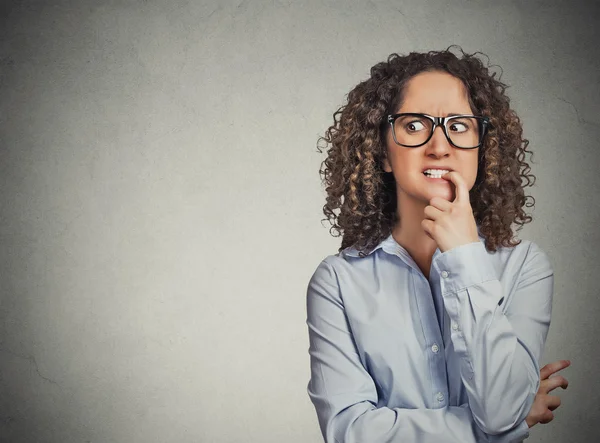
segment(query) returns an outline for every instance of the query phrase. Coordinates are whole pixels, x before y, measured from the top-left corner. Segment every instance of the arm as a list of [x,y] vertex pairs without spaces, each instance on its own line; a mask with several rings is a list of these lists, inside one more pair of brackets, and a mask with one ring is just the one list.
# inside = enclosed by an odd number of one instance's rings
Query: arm
[[385,442],[436,443],[467,443],[488,442],[501,443],[518,442],[528,436],[528,426],[524,424],[502,435],[488,437],[476,426],[468,405],[435,409],[408,409],[376,407],[378,397],[374,381],[361,363],[345,314],[343,302],[340,295],[335,272],[327,262],[323,261],[318,267],[310,281],[307,293],[307,322],[309,330],[311,366],[311,377],[308,387],[308,393],[316,409],[322,433],[327,443]]
[[488,434],[498,434],[513,428],[525,419],[530,410],[540,383],[539,361],[542,353],[550,322],[553,291],[553,270],[546,255],[536,244],[531,242],[511,295],[503,290],[484,245],[478,242],[463,245],[449,250],[434,259],[434,267],[442,275],[441,284],[444,304],[451,321],[451,339],[458,354],[462,356],[461,377],[466,388],[473,417],[478,426]]

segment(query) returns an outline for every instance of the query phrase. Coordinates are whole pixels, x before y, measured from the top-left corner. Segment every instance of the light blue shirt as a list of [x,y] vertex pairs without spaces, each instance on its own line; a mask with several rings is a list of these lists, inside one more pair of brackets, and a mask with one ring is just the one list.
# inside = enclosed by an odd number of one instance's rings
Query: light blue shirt
[[429,443],[520,442],[530,435],[525,421],[540,383],[539,364],[551,318],[553,287],[553,270],[546,254],[533,242],[524,240],[517,246],[488,253],[480,233],[480,240],[445,251],[435,250],[428,280],[407,251],[390,236],[362,259],[353,247],[323,259],[312,276],[307,289],[307,323],[309,332],[311,371],[308,393],[315,407],[322,432],[326,443],[378,443],[382,442]]

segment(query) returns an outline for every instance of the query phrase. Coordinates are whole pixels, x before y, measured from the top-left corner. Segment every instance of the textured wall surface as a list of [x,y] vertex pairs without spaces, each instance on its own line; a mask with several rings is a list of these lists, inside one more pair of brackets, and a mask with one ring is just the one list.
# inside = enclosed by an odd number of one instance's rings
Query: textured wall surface
[[531,165],[538,182],[527,192],[537,198],[533,221],[518,234],[538,243],[549,255],[555,268],[554,314],[543,362],[571,358],[572,366],[563,373],[571,382],[553,423],[532,428],[530,442],[592,442],[600,435],[598,317],[599,207],[600,61],[598,3],[542,1],[346,1],[342,2],[141,0],[137,1],[2,1],[0,21],[0,442],[96,443],[113,442],[322,442],[314,410],[306,393],[309,369],[305,303],[306,284],[322,257],[336,252],[339,244],[320,223],[324,198],[317,171],[322,158],[315,145],[349,90],[368,76],[369,68],[392,53],[444,48],[456,42],[467,51],[483,51],[500,67],[534,155]]

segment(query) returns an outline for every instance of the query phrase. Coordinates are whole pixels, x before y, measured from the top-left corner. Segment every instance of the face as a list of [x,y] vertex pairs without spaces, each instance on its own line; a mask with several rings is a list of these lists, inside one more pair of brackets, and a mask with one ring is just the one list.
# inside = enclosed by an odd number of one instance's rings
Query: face
[[[454,147],[447,141],[442,128],[437,127],[432,137],[425,145],[415,148],[400,146],[395,143],[391,129],[387,133],[386,141],[388,158],[383,165],[385,172],[393,172],[396,183],[398,197],[400,202],[419,202],[427,205],[435,195],[452,202],[455,197],[454,184],[444,179],[433,179],[425,176],[423,170],[427,167],[457,171],[464,178],[469,190],[473,187],[477,174],[479,148],[466,150]],[[445,72],[434,71],[421,73],[410,79],[405,86],[404,99],[397,113],[410,112],[427,114],[433,116],[444,117],[450,114],[474,114],[467,99],[467,92],[462,81]]]

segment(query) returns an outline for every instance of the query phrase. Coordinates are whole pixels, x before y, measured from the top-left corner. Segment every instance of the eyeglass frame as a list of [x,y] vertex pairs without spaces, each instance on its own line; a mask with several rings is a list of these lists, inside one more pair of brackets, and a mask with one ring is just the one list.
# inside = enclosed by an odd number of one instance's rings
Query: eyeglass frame
[[[459,149],[463,149],[467,150],[480,148],[484,143],[487,132],[488,126],[491,126],[489,117],[464,114],[456,115],[452,115],[445,117],[437,117],[419,113],[398,113],[388,115],[387,120],[390,125],[394,141],[397,145],[410,148],[416,148],[424,145],[430,141],[437,127],[441,127],[446,138],[451,145]],[[432,121],[433,123],[432,129],[427,139],[422,143],[418,145],[405,145],[398,142],[395,134],[394,125],[396,119],[405,115],[411,115],[424,117]],[[448,134],[446,124],[450,120],[463,117],[475,118],[480,122],[481,126],[480,133],[481,131],[480,142],[477,146],[467,148],[457,146],[451,139]]]

